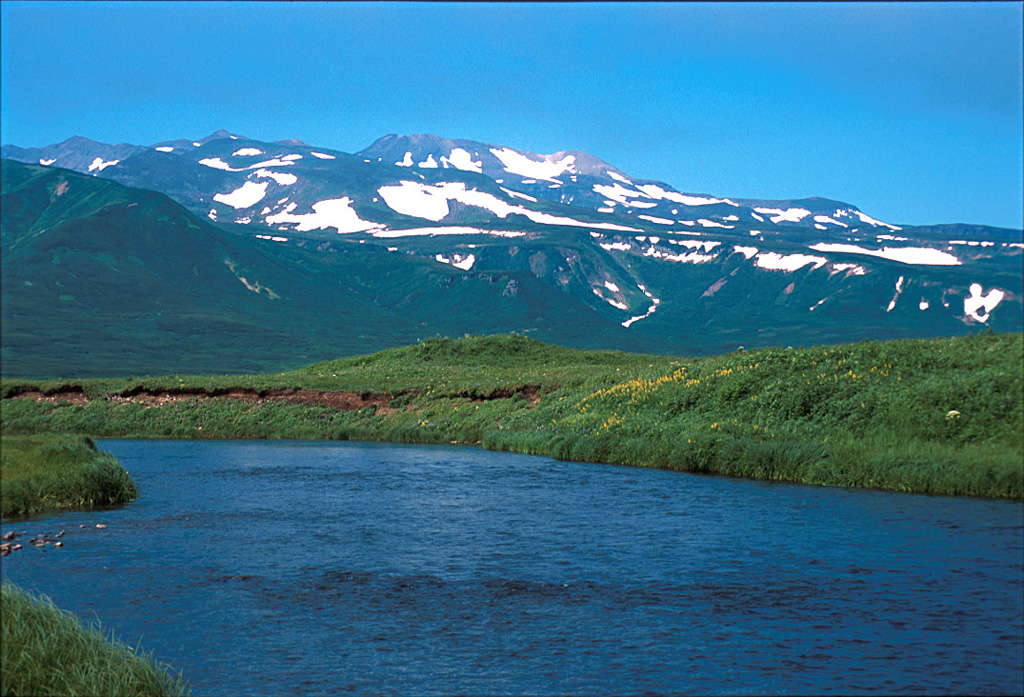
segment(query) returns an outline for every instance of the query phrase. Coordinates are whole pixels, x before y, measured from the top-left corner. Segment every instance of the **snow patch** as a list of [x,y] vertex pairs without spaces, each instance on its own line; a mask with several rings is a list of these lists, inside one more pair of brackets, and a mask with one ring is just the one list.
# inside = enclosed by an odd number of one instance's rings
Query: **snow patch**
[[822,215],[814,216],[814,220],[818,223],[826,223],[840,226],[844,228],[849,228],[846,224],[835,220],[828,216]]
[[593,288],[592,292],[600,298],[618,309],[623,310],[627,310],[628,306],[614,299],[605,298],[597,288]]
[[845,271],[847,271],[851,274],[860,276],[865,275],[866,272],[864,268],[854,263],[833,263],[830,267],[830,273],[835,273]]
[[101,171],[110,166],[118,164],[119,160],[103,161],[101,157],[96,157],[88,167],[88,171],[96,170]]
[[701,249],[707,252],[709,252],[722,243],[718,241],[707,241],[685,240],[667,240],[672,244],[683,246],[692,249]]
[[173,151],[174,148],[171,146],[163,146],[159,147],[156,147],[155,150],[162,152],[168,153]]
[[808,210],[800,208],[791,208],[784,210],[777,208],[767,208],[757,207],[753,209],[759,213],[769,215],[772,223],[779,223],[784,221],[793,222],[798,222],[812,213]]
[[628,243],[618,242],[613,243],[600,243],[599,246],[603,249],[607,251],[628,251],[632,248]]
[[633,182],[627,178],[611,170],[607,170],[606,173],[610,177],[626,184],[633,185]]
[[736,226],[732,226],[723,224],[705,219],[699,219],[697,222],[701,224],[704,227],[711,227],[728,229],[732,229]]
[[[250,170],[260,168],[282,166],[289,166],[294,164],[294,161],[287,158],[276,158],[251,165],[246,168]],[[236,172],[240,170],[232,170]]]
[[813,269],[819,268],[829,261],[822,257],[800,254],[782,255],[775,252],[768,252],[756,255],[755,266],[768,270],[779,270],[789,272],[795,271],[809,264],[813,264]]
[[960,265],[960,260],[953,255],[936,249],[913,247],[886,247],[881,250],[868,249],[855,245],[836,243],[819,243],[810,247],[813,250],[823,252],[841,252],[859,254],[878,257],[913,265],[937,265],[941,266]]
[[482,161],[473,161],[472,157],[469,152],[461,148],[454,148],[447,158],[442,155],[441,162],[447,167],[449,165],[457,169],[479,173],[482,173]]
[[239,169],[232,168],[229,164],[224,162],[219,158],[206,158],[199,161],[199,164],[212,168],[230,171],[243,171]]
[[313,213],[295,215],[290,212],[294,207],[294,203],[289,205],[287,210],[265,219],[268,224],[291,223],[297,223],[296,231],[307,231],[334,227],[339,234],[357,232],[381,228],[381,224],[362,220],[351,206],[352,200],[348,197],[324,200],[312,205]]
[[728,199],[719,199],[685,195],[680,193],[667,191],[656,185],[643,185],[635,187],[651,198],[662,200],[669,200],[689,206],[698,206],[715,204],[720,203],[726,203],[733,206],[739,205]]
[[[458,254],[453,254],[450,258],[440,254],[436,254],[435,259],[439,262],[451,265],[462,270],[469,270],[475,262],[475,256],[471,254],[467,256],[465,256]],[[391,249],[398,249],[396,248],[388,248]]]
[[890,312],[895,306],[898,298],[902,292],[902,285],[905,280],[903,276],[900,276],[896,284],[896,291],[894,296],[890,302],[887,307],[886,312]]
[[[327,154],[313,151],[311,151],[311,155],[320,159],[325,159],[329,160],[336,159],[336,157],[332,155]],[[369,162],[369,161],[364,159],[364,162]]]
[[623,322],[622,325],[624,328],[628,328],[637,321],[647,318],[656,311],[657,307],[660,303],[660,299],[656,298],[648,291],[644,285],[638,283],[638,288],[652,301],[652,305],[650,306],[645,314],[633,317]]
[[490,152],[502,162],[504,168],[507,173],[554,182],[554,177],[564,172],[575,173],[575,156],[568,155],[559,160],[545,158],[539,161],[534,160],[522,154],[505,147],[501,149],[491,148]]
[[297,183],[297,176],[292,174],[274,172],[264,169],[259,169],[253,174],[259,178],[272,178],[280,185],[291,185]]
[[641,219],[647,220],[653,223],[661,224],[666,225],[670,225],[674,224],[674,221],[667,219],[646,215],[638,215],[637,217]]
[[433,154],[428,154],[428,158],[424,161],[419,163],[417,167],[424,168],[438,168],[439,166],[438,162],[434,159]]
[[[983,288],[981,284],[975,283],[969,287],[971,295],[964,300],[964,310],[966,315],[977,321],[984,323],[988,321],[990,313],[995,309],[1005,296],[1005,292],[994,287],[987,295],[982,295]],[[984,310],[983,314],[978,310]]]
[[875,226],[885,226],[897,232],[903,228],[892,225],[874,219],[859,211],[853,211],[859,217],[862,222]]
[[521,237],[526,235],[522,232],[497,231],[458,226],[448,226],[444,227],[404,229],[396,230],[382,230],[371,233],[376,238],[389,238],[419,236],[452,235],[487,235],[499,237]]
[[231,206],[236,209],[247,208],[254,205],[265,197],[268,184],[267,182],[256,183],[247,181],[239,188],[229,193],[225,194],[219,193],[213,196],[213,200]]
[[256,148],[249,147],[240,149],[231,154],[233,156],[252,156],[261,155],[262,151]]
[[531,196],[502,187],[499,187],[510,196],[516,198],[527,200],[533,202],[537,202],[537,199]]
[[473,189],[467,189],[464,182],[447,182],[431,185],[408,181],[401,181],[398,186],[385,186],[378,189],[386,204],[398,213],[440,222],[449,212],[448,200],[455,200],[464,204],[486,209],[503,219],[512,214],[523,215],[537,223],[543,224],[576,226],[629,231],[640,231],[634,228],[606,223],[587,223],[564,217],[534,211],[521,206],[513,206],[490,194]]
[[609,200],[604,202],[609,205],[613,202],[625,205],[631,205],[627,198],[634,198],[639,197],[650,198],[649,196],[641,192],[625,188],[619,184],[610,185],[595,184],[592,189],[598,194]]
[[920,302],[919,303],[919,310],[924,311],[928,309],[930,305],[928,301],[923,298],[922,298]]
[[55,161],[56,163],[56,158],[55,158],[47,160],[41,159],[40,158],[39,163],[40,165],[47,166],[52,165]]
[[378,189],[380,195],[391,209],[401,214],[435,221],[439,221],[449,214],[448,200],[441,191],[417,182],[403,181],[397,186],[385,186]]
[[413,167],[414,163],[412,159],[412,153],[409,151],[407,151],[403,160],[395,163],[398,166],[409,167]]
[[658,259],[682,263],[692,263],[696,264],[709,262],[715,259],[715,255],[701,254],[699,249],[688,253],[680,254],[674,254],[662,252],[652,247],[645,251],[643,256]]
[[604,283],[604,287],[613,292],[620,292],[619,287],[615,284],[606,280]]
[[733,246],[734,253],[740,253],[744,255],[747,260],[748,260],[758,253],[758,249],[754,247]]

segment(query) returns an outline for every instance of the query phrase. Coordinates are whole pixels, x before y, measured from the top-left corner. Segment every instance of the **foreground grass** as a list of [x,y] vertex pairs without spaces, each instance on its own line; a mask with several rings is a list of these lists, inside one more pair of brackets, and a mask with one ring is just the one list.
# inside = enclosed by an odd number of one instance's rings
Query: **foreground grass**
[[57,608],[48,598],[29,595],[13,584],[3,583],[0,599],[0,618],[2,622],[2,684],[0,695],[101,695],[105,697],[182,695],[187,692],[180,676],[172,677],[166,666],[155,663],[151,655],[143,653],[111,637],[107,638],[99,625],[84,626],[76,617]]
[[[479,442],[486,448],[576,460],[838,486],[857,486],[899,491],[1024,499],[1024,335],[1008,334],[944,339],[886,341],[797,349],[770,349],[694,359],[561,349],[516,336],[432,340],[415,346],[319,364],[292,373],[208,378],[187,376],[75,382],[93,399],[88,406],[3,399],[3,430],[14,433],[56,430],[110,437],[358,439],[429,443]],[[386,392],[396,396],[390,407],[343,411],[323,407],[220,399],[195,399],[159,405],[126,401],[117,394],[133,387],[213,390],[233,386]],[[34,383],[43,390],[61,387],[60,383]],[[18,385],[6,382],[5,397]]]
[[138,497],[137,488],[121,464],[111,454],[98,451],[89,437],[66,434],[42,434],[27,436],[15,436],[4,434],[0,443],[0,512],[4,516],[24,516],[51,510],[100,507],[125,503]]

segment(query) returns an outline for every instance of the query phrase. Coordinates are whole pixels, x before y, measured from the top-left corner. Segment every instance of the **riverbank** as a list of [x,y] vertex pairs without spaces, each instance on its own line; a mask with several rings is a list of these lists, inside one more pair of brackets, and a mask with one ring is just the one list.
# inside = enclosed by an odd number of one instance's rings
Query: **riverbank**
[[46,596],[34,596],[9,583],[3,583],[0,606],[2,622],[2,695],[103,695],[109,697],[161,697],[188,693],[180,675],[172,676],[167,666],[155,662],[151,654],[141,653],[112,636],[108,638],[99,625],[84,626],[76,617],[59,609]]
[[135,500],[138,496],[138,490],[126,471],[112,455],[97,450],[95,443],[87,436],[55,433],[18,436],[4,432],[0,441],[0,514],[5,517],[24,516],[55,510],[112,506]]
[[[113,637],[107,637],[100,626],[84,626],[78,618],[57,608],[47,597],[29,595],[13,584],[3,583],[0,622],[2,626],[2,695],[61,695],[72,694],[120,696],[179,695],[187,693],[180,676],[171,677],[166,667]],[[10,435],[5,433],[0,441],[0,497],[4,518],[68,509],[90,509],[122,504],[137,499],[139,490],[115,456],[100,451],[88,436],[65,434]],[[3,535],[2,552],[4,556],[23,547],[17,540],[18,534],[8,530]],[[46,536],[34,538],[30,544],[63,546],[63,530],[51,539]]]
[[853,486],[910,492],[1024,499],[1024,335],[1005,334],[945,339],[885,341],[795,349],[775,348],[703,358],[684,358],[562,349],[517,336],[439,339],[371,355],[322,363],[285,374],[211,377],[175,376],[74,381],[3,381],[3,433],[29,434],[47,430],[86,434],[98,437],[351,439],[422,443],[479,443],[486,448],[585,461],[835,486]]

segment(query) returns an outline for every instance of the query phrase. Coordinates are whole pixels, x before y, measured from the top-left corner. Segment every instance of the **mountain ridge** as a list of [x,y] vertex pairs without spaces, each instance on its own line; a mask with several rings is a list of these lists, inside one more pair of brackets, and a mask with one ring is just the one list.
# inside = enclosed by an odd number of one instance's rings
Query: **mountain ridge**
[[[417,297],[435,297],[432,285],[402,284],[408,298],[385,286],[388,274],[420,264],[410,276],[424,282],[438,273],[503,279],[500,290],[531,289],[538,325],[525,319],[517,325],[525,331],[543,325],[546,340],[594,348],[611,341],[619,348],[690,353],[725,352],[738,346],[801,345],[911,336],[959,335],[979,328],[1020,332],[1024,316],[1024,239],[1020,231],[968,225],[898,226],[873,219],[854,205],[823,197],[771,201],[679,192],[663,183],[631,177],[605,162],[570,149],[545,156],[501,146],[424,134],[384,136],[356,154],[285,140],[268,143],[221,130],[197,142],[183,139],[153,145],[89,171],[92,161],[66,144],[63,157],[37,169],[57,170],[66,160],[72,172],[166,195],[227,237],[246,240],[282,268],[300,267],[322,280],[355,274],[368,297],[391,297],[389,308],[424,318],[438,332],[454,326],[417,305]],[[31,205],[5,194],[5,239],[28,222],[6,212]],[[460,326],[473,333],[502,324],[473,309]],[[552,320],[561,306],[579,318],[577,325],[592,328],[592,338]],[[384,326],[391,316],[369,305],[360,310]],[[41,152],[4,146],[4,156],[33,157]],[[416,337],[418,331],[395,319],[396,333]],[[369,278],[353,263],[377,267],[379,278]],[[56,192],[52,188],[34,193],[40,206]],[[504,302],[484,293],[492,313]],[[5,293],[17,296],[28,291],[5,286]],[[5,191],[10,161],[4,160]],[[458,302],[446,306],[458,316]]]

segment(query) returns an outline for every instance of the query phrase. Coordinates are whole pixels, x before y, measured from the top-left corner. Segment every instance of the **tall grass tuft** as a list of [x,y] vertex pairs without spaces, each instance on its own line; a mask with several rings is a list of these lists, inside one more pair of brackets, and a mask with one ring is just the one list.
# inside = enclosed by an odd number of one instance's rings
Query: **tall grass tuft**
[[30,436],[4,436],[0,453],[0,508],[3,516],[24,516],[48,510],[67,508],[91,508],[121,504],[136,499],[138,495],[137,487],[117,459],[108,453],[98,451],[93,440],[89,437],[66,434],[49,434]]
[[2,686],[0,692],[4,695],[38,695],[126,697],[155,697],[190,694],[180,674],[175,677],[166,665],[154,661],[151,653],[141,653],[113,637],[107,637],[99,624],[84,626],[77,617],[58,608],[46,596],[32,596],[13,584],[3,583],[0,599],[0,616],[2,620]]

